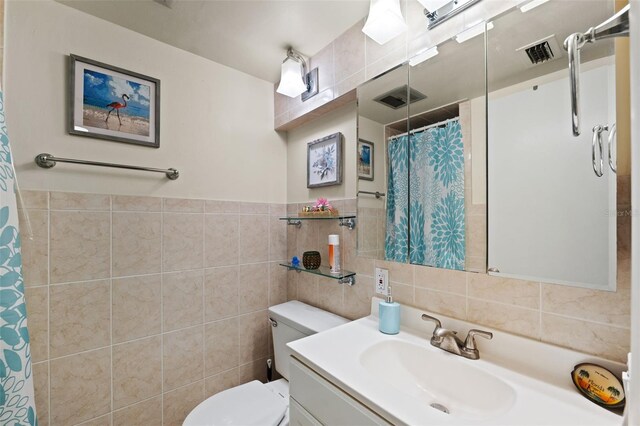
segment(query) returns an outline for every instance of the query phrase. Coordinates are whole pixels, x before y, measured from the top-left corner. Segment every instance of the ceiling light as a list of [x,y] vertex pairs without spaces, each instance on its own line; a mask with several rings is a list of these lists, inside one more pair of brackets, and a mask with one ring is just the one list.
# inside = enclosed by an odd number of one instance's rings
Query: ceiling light
[[306,62],[302,55],[289,48],[287,52],[287,57],[283,62],[281,68],[281,77],[279,85],[276,92],[292,98],[302,94],[302,100],[304,101],[318,93],[318,69],[316,68],[310,73],[306,73]]
[[[474,25],[468,28],[454,37],[458,43],[462,43],[481,34],[485,31],[485,25],[483,21],[479,23]],[[486,25],[486,31],[492,30],[494,26],[492,22],[488,22]]]
[[418,0],[419,3],[430,12],[431,12],[435,11],[439,9],[450,2],[450,0]]
[[382,45],[406,31],[407,26],[401,12],[399,0],[371,0],[369,14],[366,22],[362,30],[365,34],[376,42]]
[[519,6],[520,9],[522,13],[525,13],[545,3],[550,0],[533,0],[531,1],[526,3]]
[[435,57],[439,53],[436,46],[423,50],[412,57],[409,61],[410,66],[415,66],[429,59]]

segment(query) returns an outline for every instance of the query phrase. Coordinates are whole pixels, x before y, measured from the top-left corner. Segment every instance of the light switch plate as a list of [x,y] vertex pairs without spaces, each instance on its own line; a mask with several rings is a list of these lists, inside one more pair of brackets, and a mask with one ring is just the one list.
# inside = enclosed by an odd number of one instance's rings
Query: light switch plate
[[386,296],[388,293],[388,269],[376,268],[375,269],[376,289],[376,293]]

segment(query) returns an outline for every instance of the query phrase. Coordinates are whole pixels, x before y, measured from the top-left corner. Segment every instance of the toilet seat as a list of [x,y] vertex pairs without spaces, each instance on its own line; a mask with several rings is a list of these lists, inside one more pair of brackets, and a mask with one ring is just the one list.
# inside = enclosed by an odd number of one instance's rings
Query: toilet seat
[[223,425],[262,426],[275,426],[279,424],[285,415],[288,408],[288,401],[277,395],[263,384],[256,380],[221,392],[207,399],[198,405],[185,419],[183,426],[213,426]]

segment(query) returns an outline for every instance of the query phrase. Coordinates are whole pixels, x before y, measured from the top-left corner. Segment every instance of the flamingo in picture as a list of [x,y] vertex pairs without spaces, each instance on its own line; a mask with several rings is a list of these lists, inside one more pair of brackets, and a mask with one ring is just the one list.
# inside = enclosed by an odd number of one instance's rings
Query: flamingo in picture
[[127,99],[129,99],[129,95],[123,94],[122,97],[124,104],[123,104],[119,102],[113,102],[107,105],[108,108],[111,108],[104,122],[108,122],[110,115],[115,110],[120,124],[121,126],[122,124],[119,113],[119,109],[126,108],[127,104]]

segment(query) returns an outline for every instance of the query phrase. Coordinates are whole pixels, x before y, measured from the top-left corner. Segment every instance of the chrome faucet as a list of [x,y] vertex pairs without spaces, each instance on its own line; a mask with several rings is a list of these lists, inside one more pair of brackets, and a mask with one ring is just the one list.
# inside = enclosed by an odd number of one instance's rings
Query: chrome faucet
[[429,321],[433,321],[436,325],[430,342],[432,346],[439,348],[446,351],[469,359],[475,360],[479,359],[479,353],[475,341],[475,336],[483,337],[490,340],[494,336],[491,332],[475,329],[470,330],[464,342],[457,336],[457,332],[449,329],[443,328],[440,320],[427,314],[422,314],[422,320]]

